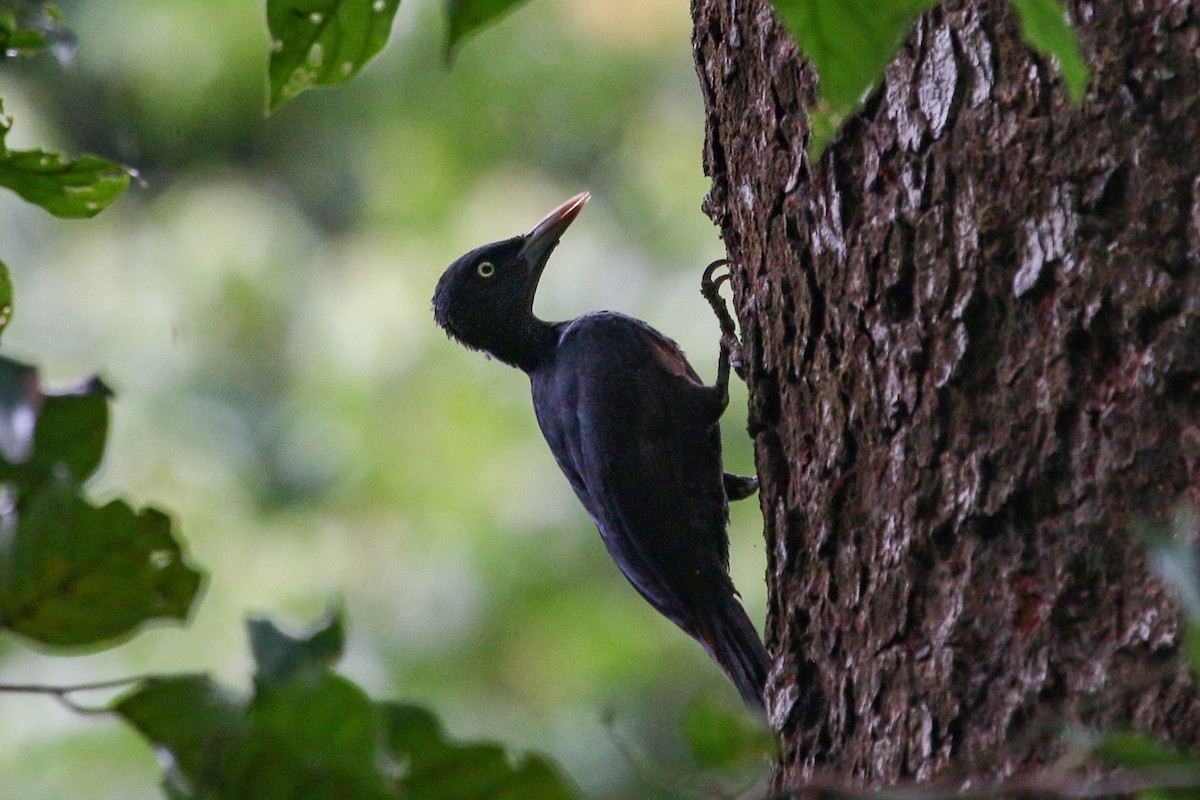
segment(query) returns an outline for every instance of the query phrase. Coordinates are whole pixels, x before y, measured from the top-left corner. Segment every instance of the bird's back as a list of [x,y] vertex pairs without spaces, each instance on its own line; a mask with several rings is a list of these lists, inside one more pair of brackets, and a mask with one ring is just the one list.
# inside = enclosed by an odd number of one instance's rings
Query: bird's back
[[561,325],[555,358],[530,373],[537,417],[555,458],[598,527],[610,553],[628,579],[659,611],[695,636],[694,610],[706,606],[705,597],[733,590],[728,578],[727,505],[723,487],[718,418],[721,410],[712,389],[704,386],[674,343],[644,323],[620,314],[601,311]]

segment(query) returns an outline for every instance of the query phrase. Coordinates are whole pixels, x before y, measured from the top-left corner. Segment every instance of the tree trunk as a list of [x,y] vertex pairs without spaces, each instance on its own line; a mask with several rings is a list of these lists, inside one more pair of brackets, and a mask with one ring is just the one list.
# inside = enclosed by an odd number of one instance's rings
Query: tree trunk
[[816,77],[765,0],[693,0],[695,56],[708,111],[705,163],[713,183],[705,208],[724,233],[734,272],[769,562],[770,717],[786,744],[775,778],[777,789],[829,773],[870,783],[953,774],[1003,776],[1057,757],[1056,722],[1151,731],[1194,745],[1200,738],[1200,704],[1181,657],[1178,613],[1163,588],[1150,578],[1133,522],[1166,518],[1181,501],[1196,502],[1200,481],[1200,13],[1190,1],[1102,0],[1067,4],[1093,75],[1081,110],[1072,107],[1052,63],[1023,45],[1014,13],[1000,0],[947,2],[920,19],[875,92],[816,164],[804,155]]

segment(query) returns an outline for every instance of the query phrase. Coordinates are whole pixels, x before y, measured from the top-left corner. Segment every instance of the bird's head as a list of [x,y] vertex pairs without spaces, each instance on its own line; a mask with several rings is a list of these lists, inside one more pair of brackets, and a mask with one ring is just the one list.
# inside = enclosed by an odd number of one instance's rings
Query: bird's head
[[482,350],[508,363],[521,367],[528,358],[525,350],[537,324],[532,312],[534,297],[541,275],[549,257],[564,232],[578,215],[591,195],[585,191],[573,197],[549,213],[526,234],[479,247],[462,256],[449,266],[439,281],[433,299],[434,319],[450,336],[469,348]]

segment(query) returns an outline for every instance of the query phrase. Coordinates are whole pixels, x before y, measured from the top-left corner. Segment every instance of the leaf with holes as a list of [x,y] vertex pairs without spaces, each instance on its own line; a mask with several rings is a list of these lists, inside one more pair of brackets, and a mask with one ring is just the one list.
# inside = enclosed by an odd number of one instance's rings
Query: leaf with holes
[[40,150],[8,150],[5,141],[13,121],[4,114],[4,106],[0,105],[0,184],[58,217],[78,218],[96,216],[130,187],[130,171],[98,156],[81,156],[74,158]]
[[1064,9],[1059,0],[1012,0],[1019,17],[1023,36],[1027,43],[1040,52],[1055,57],[1072,100],[1077,105],[1082,102],[1089,76],[1088,69],[1080,53],[1075,29],[1068,23]]
[[272,42],[269,69],[268,114],[307,89],[344,83],[360,71],[386,44],[400,0],[267,0],[267,20]]
[[0,155],[0,185],[9,188],[27,201],[40,206],[54,215],[65,218],[92,218],[109,205],[129,187],[130,175],[124,168],[95,156],[85,155],[73,160],[58,154],[35,150],[31,151],[8,151]]
[[460,46],[468,39],[485,28],[496,23],[526,0],[446,0],[445,6],[447,17],[447,37],[445,49],[445,56],[448,61],[452,60]]
[[0,185],[10,189],[26,200],[42,207],[56,216],[68,218],[85,218],[95,216],[124,192],[129,187],[130,173],[125,168],[96,156],[85,155],[75,159],[39,150],[27,151],[8,151],[5,140],[12,123],[0,107]]
[[0,520],[9,534],[0,539],[0,627],[44,644],[69,646],[102,644],[126,635],[148,620],[186,619],[201,587],[202,574],[188,564],[167,515],[151,508],[136,512],[118,500],[97,509],[81,498],[77,483],[65,478],[47,483],[18,510],[10,505]]

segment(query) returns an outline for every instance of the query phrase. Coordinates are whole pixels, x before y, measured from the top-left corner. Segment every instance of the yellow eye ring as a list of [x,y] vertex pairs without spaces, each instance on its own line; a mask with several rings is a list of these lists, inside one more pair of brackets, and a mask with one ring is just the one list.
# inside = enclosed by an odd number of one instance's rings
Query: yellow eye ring
[[495,272],[495,267],[493,263],[489,261],[482,261],[477,266],[476,271],[479,276],[485,278],[489,278],[493,276]]

